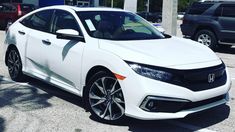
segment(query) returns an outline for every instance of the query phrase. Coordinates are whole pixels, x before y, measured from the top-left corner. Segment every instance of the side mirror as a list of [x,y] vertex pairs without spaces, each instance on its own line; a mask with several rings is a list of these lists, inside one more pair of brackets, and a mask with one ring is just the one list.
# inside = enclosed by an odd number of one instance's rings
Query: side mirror
[[79,32],[75,30],[71,29],[61,29],[56,31],[56,35],[58,39],[62,39],[75,40],[85,42],[85,40],[83,36],[79,36]]

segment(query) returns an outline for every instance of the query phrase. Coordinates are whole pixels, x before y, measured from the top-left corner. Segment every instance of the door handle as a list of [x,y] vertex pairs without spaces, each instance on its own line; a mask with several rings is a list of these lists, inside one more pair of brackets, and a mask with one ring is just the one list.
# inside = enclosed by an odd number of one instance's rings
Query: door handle
[[48,39],[46,40],[42,40],[42,43],[48,45],[52,44],[51,43]]
[[25,32],[23,31],[18,31],[19,34],[24,35],[25,35]]

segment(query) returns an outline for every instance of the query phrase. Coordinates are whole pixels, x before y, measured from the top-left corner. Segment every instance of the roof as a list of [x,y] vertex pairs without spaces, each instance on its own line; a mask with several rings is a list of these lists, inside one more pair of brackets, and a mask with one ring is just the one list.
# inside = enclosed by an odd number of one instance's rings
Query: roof
[[199,1],[199,3],[235,3],[235,0],[205,0],[203,1]]
[[67,9],[71,9],[77,11],[125,11],[122,9],[113,8],[103,7],[80,7],[65,5],[57,5],[55,6],[50,6],[42,8],[40,9],[62,9],[66,10]]

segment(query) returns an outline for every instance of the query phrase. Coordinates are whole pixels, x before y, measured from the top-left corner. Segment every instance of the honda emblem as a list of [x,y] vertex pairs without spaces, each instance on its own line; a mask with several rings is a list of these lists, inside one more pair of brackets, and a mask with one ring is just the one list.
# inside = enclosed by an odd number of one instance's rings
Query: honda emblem
[[213,83],[215,80],[215,74],[209,74],[208,77],[208,83]]

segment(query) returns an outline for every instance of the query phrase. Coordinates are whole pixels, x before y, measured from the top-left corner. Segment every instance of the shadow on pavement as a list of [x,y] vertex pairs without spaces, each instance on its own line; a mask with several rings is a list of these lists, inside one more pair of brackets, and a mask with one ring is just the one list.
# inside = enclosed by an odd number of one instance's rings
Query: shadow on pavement
[[[84,108],[84,105],[82,101],[82,98],[50,85],[36,79],[31,78],[27,78],[28,83],[32,87],[26,86],[20,86],[16,84],[8,88],[0,89],[0,108],[9,105],[13,105],[22,110],[29,110],[38,109],[51,106],[52,105],[46,101],[53,96],[55,96],[76,105],[80,107]],[[183,132],[187,132],[196,131],[200,129],[206,128],[221,122],[228,118],[230,113],[230,108],[226,105],[222,105],[215,108],[205,111],[190,115],[183,119],[171,120],[147,121],[139,120],[127,117],[122,123],[111,124],[109,125],[123,126],[127,126],[129,129],[129,131],[138,132],[154,132],[158,131],[171,132],[178,131]],[[4,120],[0,118],[0,132],[4,127]],[[190,124],[191,127],[178,125],[178,124],[173,122],[177,122],[185,124]],[[47,93],[39,93],[36,88],[37,88]],[[90,119],[99,122],[92,116],[90,116]],[[4,100],[3,103],[1,100]],[[1,76],[0,79],[1,80]]]
[[7,106],[16,108],[17,110],[24,111],[28,111],[50,107],[51,105],[47,100],[51,98],[52,96],[52,95],[38,91],[39,90],[35,88],[30,86],[17,84],[11,84],[10,82],[8,85],[6,81],[2,81],[5,85],[0,87],[0,108]]
[[232,48],[220,48],[216,49],[216,52],[220,53],[231,54],[235,54],[235,47],[230,47]]
[[[114,124],[112,125],[123,126],[127,126],[129,127],[129,131],[136,132],[154,132],[158,131],[171,132],[179,132],[177,131],[184,132],[190,132],[195,131],[212,126],[223,121],[229,117],[230,109],[227,105],[222,105],[212,109],[197,113],[190,115],[185,118],[181,119],[169,120],[162,120],[146,121],[130,118],[127,117],[124,121],[120,123]],[[94,117],[90,116],[91,119],[97,121]]]
[[229,117],[230,113],[230,107],[227,105],[221,105],[217,107],[204,111],[190,115],[187,117],[183,119],[180,119],[179,121],[192,124],[199,127],[204,128],[206,128],[221,122],[225,120]]
[[59,88],[46,83],[45,83],[42,81],[29,77],[27,77],[28,84],[35,87],[40,89],[52,96],[55,96],[66,101],[76,105],[80,107],[84,108],[83,102],[81,97],[75,95],[63,90],[59,89]]

